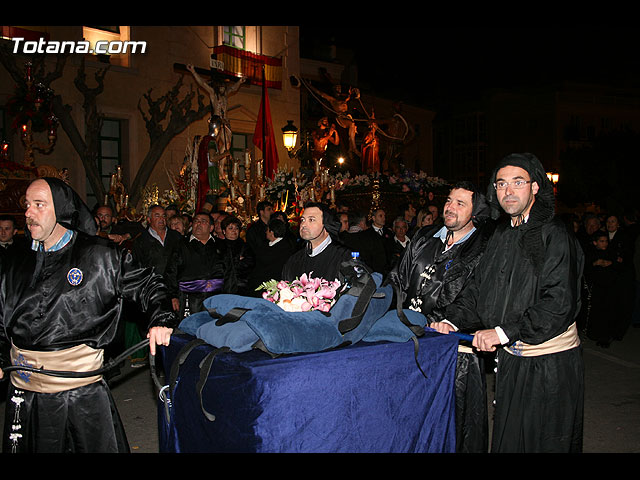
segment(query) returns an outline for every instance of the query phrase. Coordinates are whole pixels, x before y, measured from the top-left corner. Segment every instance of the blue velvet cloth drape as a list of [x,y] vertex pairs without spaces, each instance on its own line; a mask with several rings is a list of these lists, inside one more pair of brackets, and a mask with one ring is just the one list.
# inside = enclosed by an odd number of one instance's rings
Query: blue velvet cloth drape
[[[312,453],[451,452],[455,451],[454,382],[458,340],[453,336],[428,331],[419,340],[418,361],[426,375],[426,379],[416,365],[413,342],[363,342],[324,352],[289,355],[273,358],[262,351],[254,350],[242,353],[221,353],[215,358],[203,391],[203,407],[216,416],[215,421],[208,421],[203,414],[196,388],[200,373],[199,364],[213,346],[202,345],[193,350],[180,369],[170,408],[170,421],[165,415],[165,404],[159,400],[158,411],[160,452],[261,452]],[[160,359],[168,379],[171,366],[180,349],[193,337],[175,334],[170,346],[161,350]]]

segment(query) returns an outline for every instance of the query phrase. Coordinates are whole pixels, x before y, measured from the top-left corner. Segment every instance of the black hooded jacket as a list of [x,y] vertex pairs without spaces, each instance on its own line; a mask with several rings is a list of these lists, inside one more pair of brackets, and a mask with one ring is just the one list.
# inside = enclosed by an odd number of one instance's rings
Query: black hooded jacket
[[[467,240],[444,252],[444,245],[439,237],[433,237],[440,228],[423,229],[415,236],[400,263],[392,272],[391,276],[398,285],[405,285],[403,307],[419,310],[432,321],[440,321],[443,316],[442,309],[455,300],[480,260],[483,254],[494,227],[493,222],[486,222],[479,226]],[[423,280],[422,275],[428,275],[428,279]],[[433,272],[426,272],[432,266]]]
[[555,203],[552,185],[542,165],[536,157],[530,154],[513,154],[504,158],[493,171],[488,189],[487,200],[496,213],[500,208],[493,184],[498,170],[508,165],[518,166],[526,170],[539,187],[527,221],[513,228],[508,217],[498,224],[485,252],[472,277],[456,301],[445,309],[445,318],[462,330],[473,331],[478,329],[501,327],[511,343],[517,340],[530,344],[540,344],[564,332],[573,322],[580,309],[580,288],[584,263],[583,253],[574,236],[554,213]]
[[430,322],[443,320],[444,308],[455,300],[480,260],[495,227],[485,196],[478,192],[474,192],[472,200],[473,207],[471,218],[476,228],[469,238],[445,251],[442,239],[433,236],[440,230],[441,226],[427,227],[422,228],[416,233],[400,261],[389,274],[389,280],[399,286],[403,296],[403,307],[419,311],[429,318]]
[[93,216],[71,188],[56,179],[45,179],[51,187],[57,222],[68,228],[72,227],[73,235],[68,244],[56,251],[28,251],[25,255],[7,259],[0,274],[0,365],[5,366],[8,361],[8,353],[11,343],[23,349],[42,351],[54,351],[82,344],[95,348],[105,348],[115,337],[124,299],[131,301],[145,314],[139,320],[147,328],[154,326],[174,326],[175,320],[164,282],[149,268],[141,268],[128,252],[94,235],[96,228]]

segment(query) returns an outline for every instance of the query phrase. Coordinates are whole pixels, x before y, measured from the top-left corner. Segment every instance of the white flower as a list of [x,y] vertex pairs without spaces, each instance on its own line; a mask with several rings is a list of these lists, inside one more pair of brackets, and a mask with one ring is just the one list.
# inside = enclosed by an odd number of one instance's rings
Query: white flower
[[289,300],[282,300],[277,304],[284,310],[290,312],[299,312],[306,311],[310,309],[310,304],[302,297],[296,297]]
[[287,300],[291,301],[295,296],[291,289],[288,287],[284,288],[279,290],[280,300],[280,301],[284,301]]

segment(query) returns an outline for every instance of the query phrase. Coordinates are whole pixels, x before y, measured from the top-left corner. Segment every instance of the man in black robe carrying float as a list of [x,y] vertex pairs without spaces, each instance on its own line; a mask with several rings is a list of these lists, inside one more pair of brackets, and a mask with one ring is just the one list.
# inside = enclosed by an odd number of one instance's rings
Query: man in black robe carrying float
[[584,369],[581,348],[575,321],[580,309],[580,287],[584,261],[582,250],[561,220],[555,216],[555,202],[553,188],[540,161],[532,154],[510,154],[500,161],[490,177],[487,199],[491,207],[500,208],[507,214],[506,221],[499,223],[474,274],[457,299],[446,308],[446,321],[430,324],[439,331],[446,334],[456,328],[475,332],[472,345],[480,351],[497,351],[497,364],[494,425],[491,452],[581,452],[583,435]]
[[[421,312],[431,322],[443,321],[446,306],[453,302],[461,292],[466,282],[481,259],[494,228],[494,223],[490,216],[490,209],[483,194],[470,182],[459,182],[454,185],[450,191],[444,206],[444,226],[423,227],[417,231],[397,266],[390,272],[389,279],[398,286],[403,298],[403,307]],[[484,364],[484,359],[471,349],[469,345],[460,344],[457,357],[455,389],[456,393],[456,452],[461,453],[486,453],[488,449],[488,416]]]
[[[146,315],[150,353],[155,354],[157,345],[168,345],[175,319],[165,285],[153,269],[140,267],[129,252],[96,236],[96,224],[90,211],[78,196],[66,183],[54,178],[41,178],[32,182],[26,192],[26,222],[33,248],[24,256],[5,262],[0,277],[0,366],[6,369],[10,364],[67,372],[92,372],[103,367],[103,350],[115,338],[124,298],[137,305]],[[129,452],[128,442],[112,396],[102,376],[57,376],[12,369],[6,405],[3,451],[11,452]]]

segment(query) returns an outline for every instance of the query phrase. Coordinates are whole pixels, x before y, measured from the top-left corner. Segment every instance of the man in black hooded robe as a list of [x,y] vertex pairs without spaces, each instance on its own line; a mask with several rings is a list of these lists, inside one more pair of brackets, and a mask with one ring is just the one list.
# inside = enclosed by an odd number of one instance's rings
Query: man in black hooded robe
[[[33,248],[23,256],[12,259],[3,264],[0,281],[0,366],[20,365],[58,371],[93,372],[103,366],[104,349],[115,338],[124,298],[141,308],[148,333],[150,352],[155,355],[156,345],[168,345],[175,319],[163,280],[149,268],[140,267],[128,251],[118,248],[116,244],[95,236],[96,224],[88,208],[68,185],[56,178],[40,178],[31,183],[26,192],[26,222]],[[124,430],[106,381],[99,374],[91,377],[54,376],[23,370],[11,370],[6,407],[3,451],[9,452],[128,452],[129,448]]]
[[582,448],[584,393],[584,371],[581,348],[575,321],[580,309],[580,290],[584,261],[582,250],[561,219],[556,217],[553,188],[540,161],[532,154],[510,154],[500,161],[491,176],[487,196],[489,204],[506,212],[505,221],[498,224],[485,252],[470,281],[456,300],[445,309],[447,321],[430,325],[445,334],[455,328],[475,332],[473,346],[481,351],[497,351],[497,363],[494,422],[491,452],[580,452]]
[[308,277],[319,278],[331,281],[339,278],[340,267],[342,262],[351,260],[351,251],[339,242],[338,237],[340,223],[324,203],[306,203],[300,218],[300,228],[299,233],[302,240],[306,242],[304,247],[293,254],[283,267],[283,280],[292,281],[306,273]]
[[[389,278],[399,289],[404,307],[423,313],[432,322],[444,320],[444,308],[455,300],[462,290],[466,282],[481,259],[494,227],[485,197],[471,182],[459,182],[454,185],[450,191],[444,206],[444,226],[425,227],[417,231],[397,266],[391,272]],[[488,449],[488,411],[486,397],[486,385],[483,359],[467,345],[461,344],[458,350],[455,387],[456,393],[456,452],[461,453],[486,453]]]

